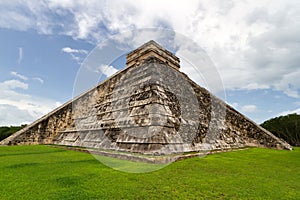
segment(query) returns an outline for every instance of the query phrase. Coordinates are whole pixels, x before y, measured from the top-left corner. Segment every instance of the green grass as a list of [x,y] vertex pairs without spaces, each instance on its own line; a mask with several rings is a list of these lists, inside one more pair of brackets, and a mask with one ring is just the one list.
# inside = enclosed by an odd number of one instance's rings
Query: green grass
[[[5,147],[1,146],[0,151],[0,199],[119,199],[245,199],[300,199],[300,147],[292,151],[284,151],[254,148],[247,150],[210,155],[203,158],[197,157],[176,162],[169,165],[159,170],[148,173],[126,173],[112,169],[102,164],[90,154],[55,148],[47,146],[19,146]],[[130,162],[123,162],[110,158],[99,157],[113,164],[115,168],[123,170],[134,169],[140,169],[149,166]]]

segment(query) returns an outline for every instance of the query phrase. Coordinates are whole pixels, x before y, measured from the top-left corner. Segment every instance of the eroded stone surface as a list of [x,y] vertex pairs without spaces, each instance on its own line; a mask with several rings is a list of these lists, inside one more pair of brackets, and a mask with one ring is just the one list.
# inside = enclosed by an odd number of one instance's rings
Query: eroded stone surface
[[[152,54],[142,57],[136,56],[140,60],[134,61],[134,52],[130,54],[130,66],[118,73],[84,94],[55,110],[1,142],[2,145],[36,144],[54,144],[75,146],[141,153],[155,155],[160,155],[204,150],[225,149],[253,146],[281,149],[291,149],[290,145],[276,137],[244,116],[222,101],[211,94],[205,89],[196,84],[174,66],[170,66],[169,60],[178,61],[172,57],[163,59]],[[160,47],[154,51],[164,51],[158,55],[167,57],[170,53]],[[151,48],[155,48],[155,44],[151,43]]]

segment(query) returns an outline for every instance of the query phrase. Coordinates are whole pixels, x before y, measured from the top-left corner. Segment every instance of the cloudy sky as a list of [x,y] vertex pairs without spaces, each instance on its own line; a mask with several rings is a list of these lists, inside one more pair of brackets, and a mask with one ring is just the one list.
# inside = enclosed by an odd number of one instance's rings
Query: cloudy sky
[[[27,1],[17,0],[0,0],[0,125],[18,125],[24,123],[29,123],[50,111],[73,97],[74,85],[76,78],[85,59],[96,46],[114,35],[121,35],[138,30],[146,30],[150,28],[160,30],[167,30],[179,34],[192,41],[203,50],[212,63],[219,75],[226,94],[220,97],[241,112],[260,124],[267,119],[284,114],[300,112],[300,0],[256,0],[252,1],[242,0],[158,1],[116,1],[84,0],[80,1],[62,0]],[[108,76],[125,67],[121,59],[110,64],[99,62],[94,74]],[[162,35],[151,32],[148,36],[139,38],[135,37],[124,37],[122,41],[133,42],[135,47]],[[197,80],[185,65],[181,69],[201,85],[201,80]],[[170,49],[179,57],[185,53],[182,48]],[[177,37],[165,38],[170,45]],[[218,96],[218,91],[212,87],[213,92]],[[202,66],[197,66],[200,71]]]

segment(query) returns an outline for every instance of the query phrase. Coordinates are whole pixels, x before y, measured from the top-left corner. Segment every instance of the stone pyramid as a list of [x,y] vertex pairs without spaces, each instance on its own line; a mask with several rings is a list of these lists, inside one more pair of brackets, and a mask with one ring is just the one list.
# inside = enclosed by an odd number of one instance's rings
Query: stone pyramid
[[39,119],[1,142],[2,145],[45,144],[52,144],[91,148],[104,150],[152,155],[165,155],[176,154],[206,150],[224,150],[251,146],[281,149],[292,149],[289,144],[279,139],[213,95],[207,90],[199,86],[186,75],[180,71],[180,59],[153,41],[150,41],[127,55],[126,68],[110,77],[98,85]]

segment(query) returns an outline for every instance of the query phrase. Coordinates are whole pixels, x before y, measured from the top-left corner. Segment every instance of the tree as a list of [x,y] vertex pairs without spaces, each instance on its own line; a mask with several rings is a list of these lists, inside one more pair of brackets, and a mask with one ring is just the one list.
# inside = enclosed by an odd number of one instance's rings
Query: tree
[[281,138],[290,144],[294,146],[300,146],[300,115],[294,114],[290,114],[286,116],[282,116],[274,118],[273,118],[264,122],[261,126],[269,131],[279,138]]

